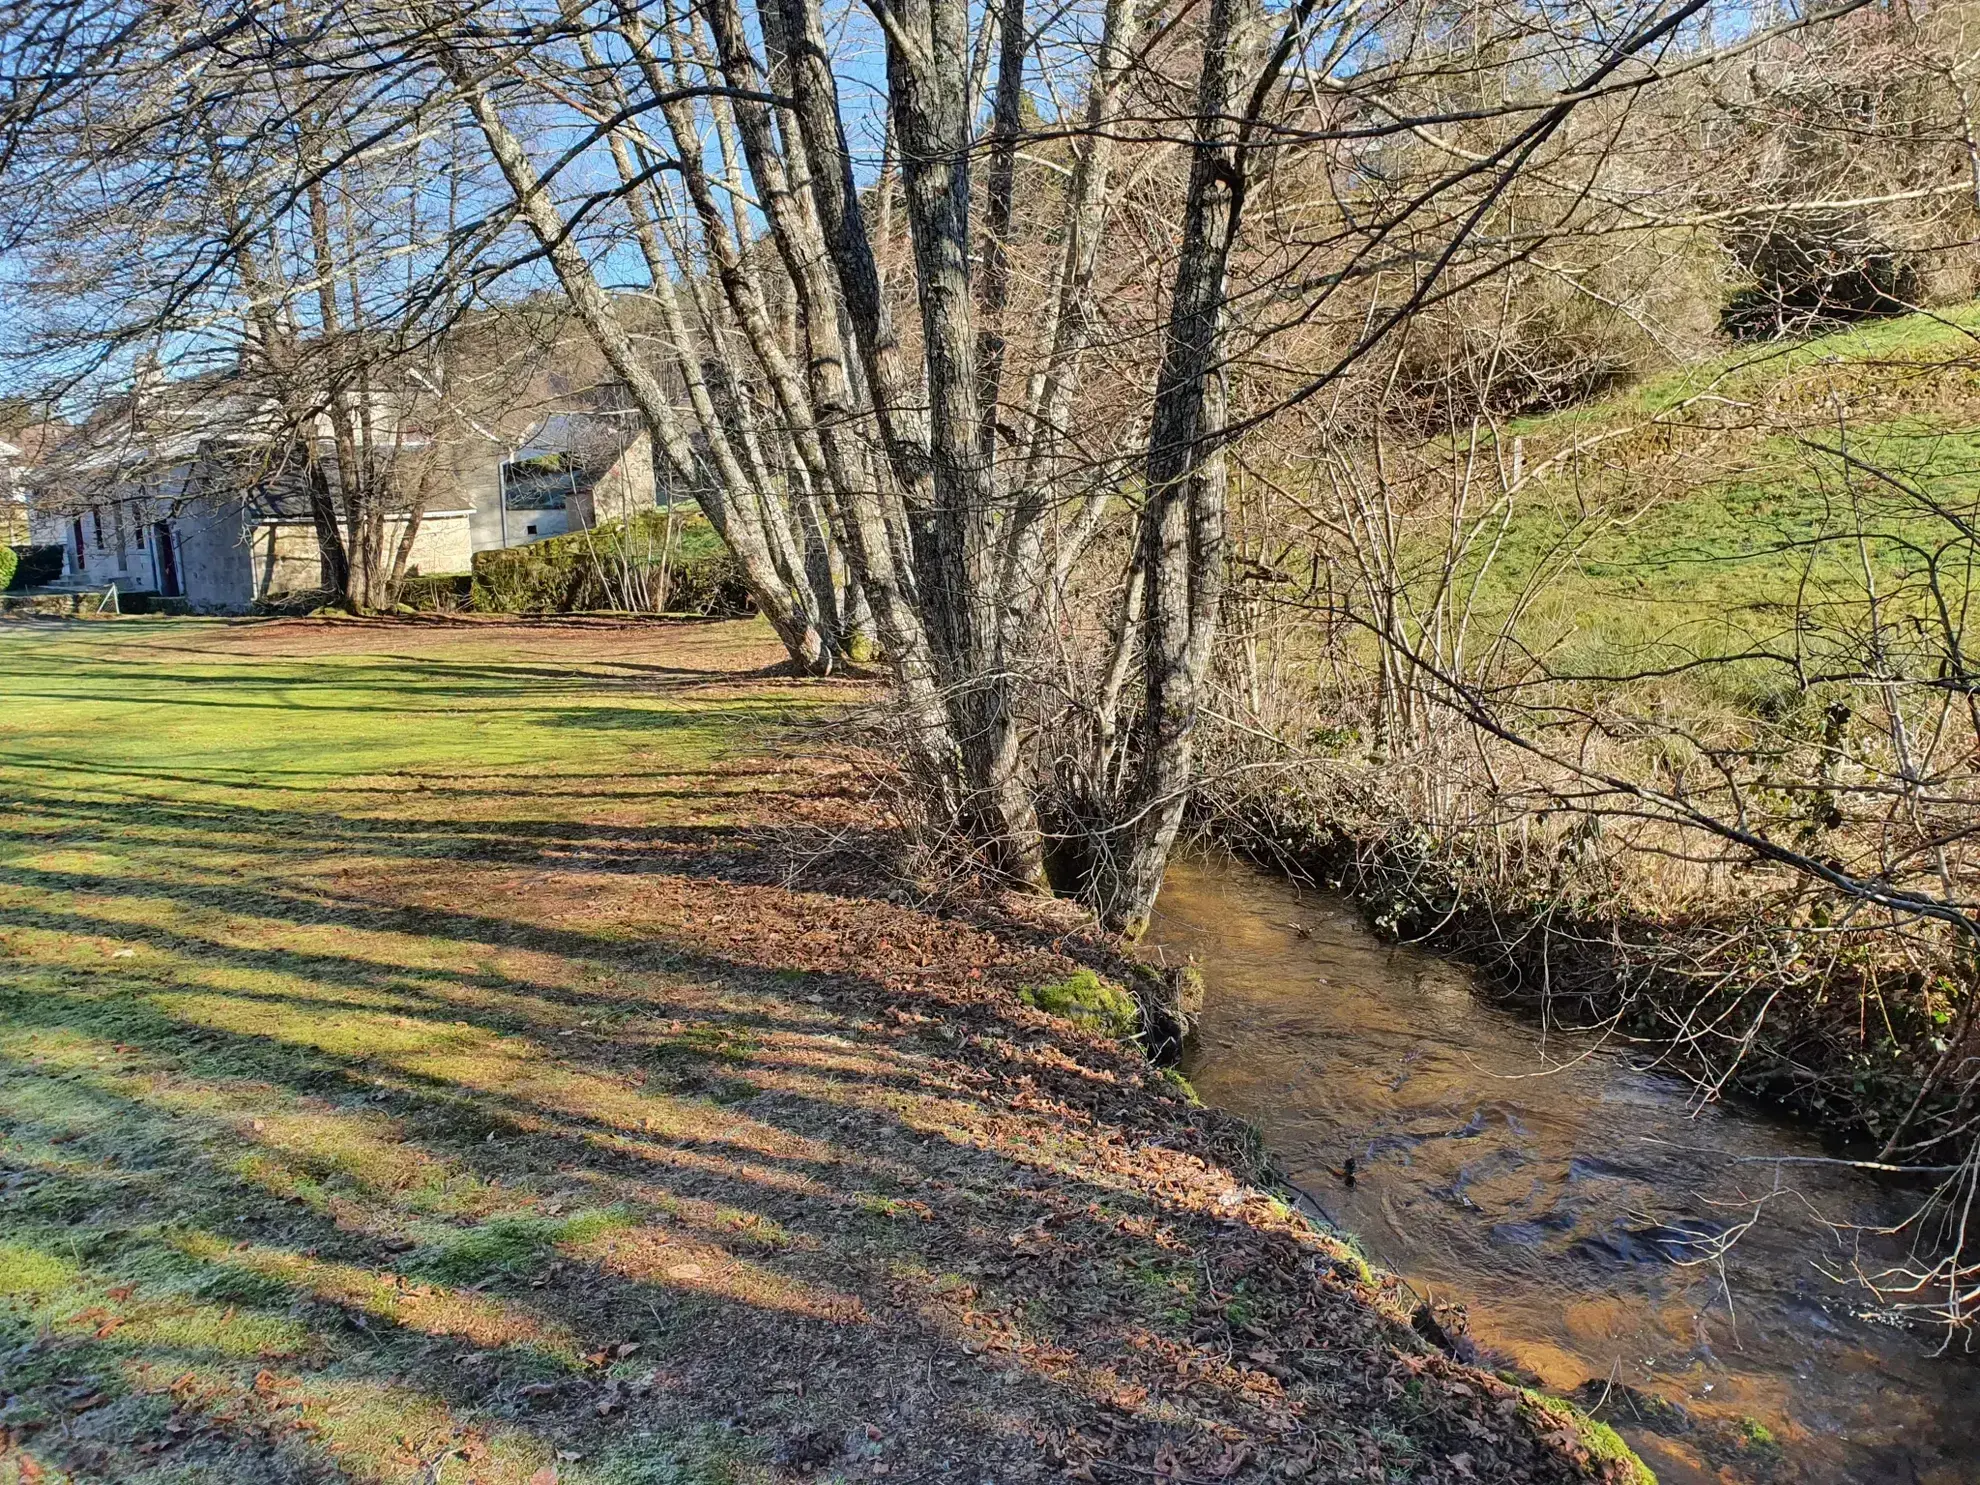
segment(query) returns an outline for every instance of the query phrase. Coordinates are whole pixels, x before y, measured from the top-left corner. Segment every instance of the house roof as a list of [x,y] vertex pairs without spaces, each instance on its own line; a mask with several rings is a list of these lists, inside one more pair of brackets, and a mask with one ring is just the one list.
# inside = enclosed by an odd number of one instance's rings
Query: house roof
[[[312,514],[305,474],[300,468],[288,467],[264,472],[230,489],[224,475],[209,477],[205,493],[211,495],[239,494],[243,497],[249,519],[257,521],[310,520]],[[387,495],[387,510],[392,513],[403,513],[413,508],[416,500],[401,492],[392,489]],[[197,498],[200,492],[188,491],[188,498]]]
[[[251,510],[249,524],[257,526],[264,525],[290,525],[313,524],[313,518],[307,513],[299,515],[278,515],[259,513]],[[422,523],[440,520],[470,520],[476,513],[472,507],[450,508],[423,509],[419,514]],[[392,514],[406,514],[406,509],[402,506]]]
[[590,492],[645,431],[630,415],[588,412],[559,411],[546,415],[504,465],[503,486],[505,503],[510,510],[564,509],[572,495]]
[[[320,410],[294,414],[249,377],[237,372],[210,373],[142,385],[107,399],[51,448],[44,442],[43,473],[54,479],[92,483],[138,479],[183,466],[219,451],[245,456],[257,453],[283,460],[299,444],[328,442],[332,436],[328,415]],[[396,427],[398,444],[411,450],[430,442],[428,431],[404,425],[405,404],[382,392],[370,396],[371,424],[390,430]]]

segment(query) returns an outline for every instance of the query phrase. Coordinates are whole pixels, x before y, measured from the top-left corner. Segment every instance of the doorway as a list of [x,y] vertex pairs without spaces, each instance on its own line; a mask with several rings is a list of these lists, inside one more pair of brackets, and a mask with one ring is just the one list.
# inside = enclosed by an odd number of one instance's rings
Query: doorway
[[161,521],[153,524],[154,550],[158,573],[158,590],[162,597],[178,597],[182,595],[172,535],[168,523]]

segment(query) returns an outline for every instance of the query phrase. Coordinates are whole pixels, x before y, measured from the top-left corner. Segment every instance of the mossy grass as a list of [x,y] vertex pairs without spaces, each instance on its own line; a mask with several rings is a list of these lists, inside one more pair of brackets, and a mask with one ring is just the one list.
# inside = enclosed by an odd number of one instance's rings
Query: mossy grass
[[1527,1388],[1521,1388],[1524,1407],[1544,1426],[1549,1424],[1568,1430],[1589,1457],[1614,1485],[1658,1485],[1657,1478],[1609,1425],[1593,1418],[1571,1402]]
[[1116,1037],[1126,1037],[1134,1033],[1140,1022],[1139,1009],[1128,991],[1106,980],[1092,969],[1082,967],[1061,981],[1020,989],[1020,997],[1025,1003]]

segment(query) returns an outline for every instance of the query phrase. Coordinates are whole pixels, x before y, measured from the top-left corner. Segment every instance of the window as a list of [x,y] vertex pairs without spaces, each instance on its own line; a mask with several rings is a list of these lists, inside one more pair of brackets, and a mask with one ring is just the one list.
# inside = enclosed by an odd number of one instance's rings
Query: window
[[133,529],[134,539],[136,548],[141,551],[145,549],[145,526],[140,513],[138,518],[134,520]]
[[531,524],[526,527],[526,534],[533,536],[537,534],[538,529],[535,524]]
[[94,536],[94,545],[99,550],[105,550],[103,527],[100,507],[92,507],[91,514]]

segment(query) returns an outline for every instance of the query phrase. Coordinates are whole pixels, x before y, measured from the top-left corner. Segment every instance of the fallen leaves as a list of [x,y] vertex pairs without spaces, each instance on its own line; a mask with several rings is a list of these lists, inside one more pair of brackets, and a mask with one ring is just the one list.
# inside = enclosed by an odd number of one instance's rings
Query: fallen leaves
[[[334,890],[363,911],[337,934],[410,934],[364,951],[433,961],[388,1011],[419,1057],[466,1027],[527,1028],[528,1064],[473,1057],[408,1076],[385,1054],[364,1057],[313,1118],[350,1101],[461,1168],[459,1186],[347,1179],[334,1151],[309,1166],[334,1203],[260,1217],[255,1241],[398,1284],[389,1315],[309,1298],[315,1352],[278,1373],[264,1332],[172,1387],[173,1413],[134,1448],[227,1459],[228,1478],[274,1478],[255,1449],[303,1451],[339,1477],[415,1478],[464,1451],[461,1420],[484,1408],[545,1458],[528,1485],[556,1485],[583,1450],[606,1455],[646,1429],[729,1438],[782,1470],[924,1479],[957,1454],[1001,1481],[1044,1455],[1071,1480],[1172,1485],[1372,1476],[1367,1461],[1438,1458],[1452,1479],[1567,1481],[1572,1457],[1463,1369],[1399,1368],[1388,1323],[1332,1278],[1331,1256],[1259,1191],[1234,1127],[1174,1100],[1133,1048],[1051,1027],[1017,1005],[1015,987],[1059,979],[1097,946],[1045,907],[991,898],[924,904],[890,877],[892,840],[838,764],[779,760],[775,775],[734,759],[674,775],[657,738],[604,790],[594,773],[533,777],[525,822],[503,776],[482,813],[459,781],[473,847],[452,855],[424,850],[452,821],[393,822],[388,792],[345,821],[388,845],[407,827],[423,849],[340,871]],[[622,1204],[628,1226],[588,1246],[573,1241],[453,1288],[423,1282],[469,1224],[517,1208],[536,1220]],[[119,1283],[105,1305],[71,1315],[61,1344],[143,1351],[123,1312],[138,1286]],[[382,1389],[367,1440],[344,1414],[311,1435],[304,1399],[332,1414],[340,1382],[356,1373]],[[245,913],[229,919],[303,976],[324,944]],[[260,1154],[281,1143],[292,1115],[231,1104],[223,1122]],[[210,1326],[287,1324],[292,1301],[242,1294]],[[840,841],[792,876],[791,820]],[[451,1310],[499,1303],[533,1321],[496,1332]],[[173,1047],[185,1068],[228,1054],[212,1039]],[[310,1036],[336,1032],[340,1013],[332,999],[308,1010]],[[404,1403],[404,1460],[364,1452],[399,1427]],[[626,802],[635,781],[655,785],[653,801]],[[660,631],[674,667],[685,633]],[[141,1320],[162,1300],[148,1278]]]

